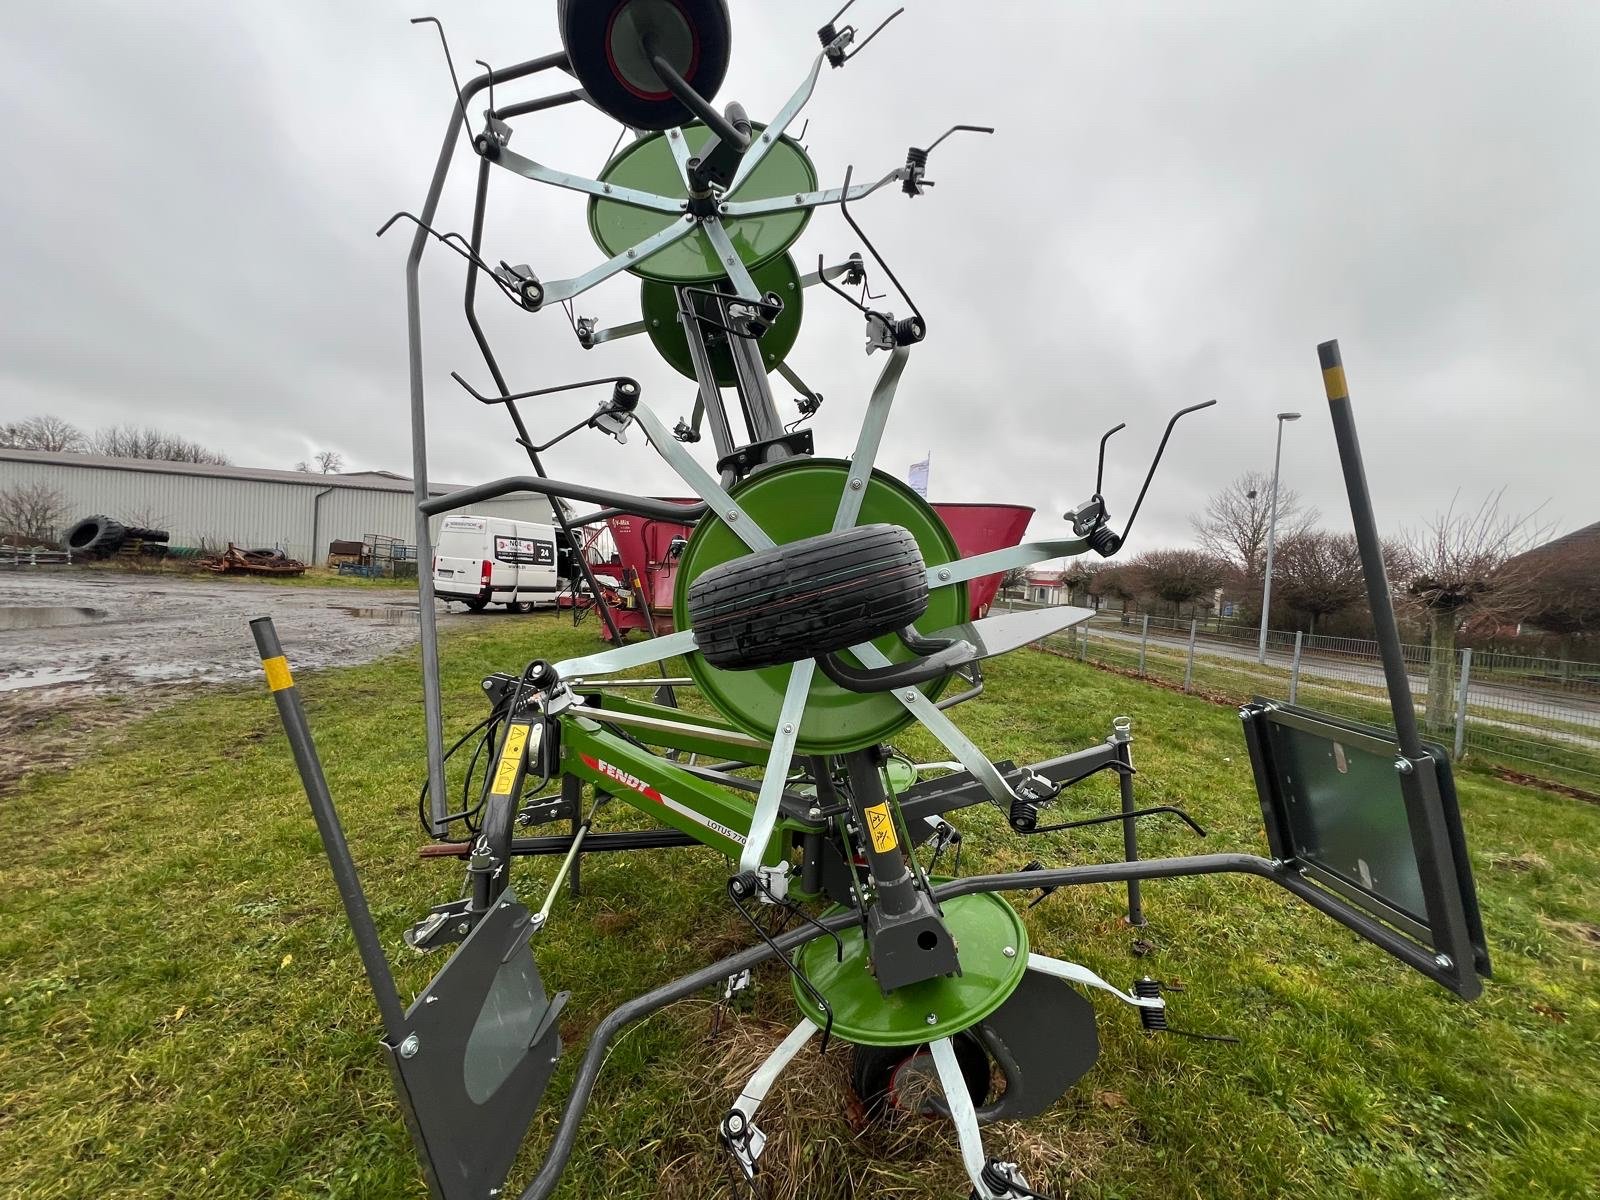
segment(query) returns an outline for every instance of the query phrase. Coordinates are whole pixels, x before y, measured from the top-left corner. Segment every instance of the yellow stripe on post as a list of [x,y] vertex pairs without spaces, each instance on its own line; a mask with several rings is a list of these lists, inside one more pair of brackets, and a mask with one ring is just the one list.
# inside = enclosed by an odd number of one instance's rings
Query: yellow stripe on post
[[274,692],[293,687],[293,681],[290,669],[284,656],[281,655],[262,660],[262,663],[269,689]]
[[1330,401],[1348,398],[1348,389],[1342,365],[1334,365],[1323,370],[1326,394]]

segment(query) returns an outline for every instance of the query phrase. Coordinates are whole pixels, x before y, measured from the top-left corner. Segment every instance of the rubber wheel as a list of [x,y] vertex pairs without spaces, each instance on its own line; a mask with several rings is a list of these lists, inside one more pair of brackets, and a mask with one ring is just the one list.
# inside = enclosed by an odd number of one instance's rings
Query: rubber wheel
[[[723,83],[731,53],[731,25],[726,0],[560,0],[557,17],[561,38],[573,72],[594,104],[618,121],[635,129],[656,131],[686,124],[695,118],[688,108],[663,86],[627,28],[655,32],[661,52],[684,79],[709,102]],[[611,42],[614,29],[618,33],[615,48]]]
[[160,543],[169,541],[171,534],[167,531],[144,527],[126,527],[124,536],[129,539],[153,543]]
[[127,531],[122,524],[105,515],[96,515],[80,521],[69,530],[66,541],[69,550],[75,553],[103,557],[116,553],[127,536]]
[[[893,1113],[911,1111],[900,1107],[896,1092],[896,1083],[901,1069],[919,1055],[928,1055],[927,1070],[934,1070],[927,1044],[911,1047],[891,1047],[855,1046],[852,1062],[851,1085],[870,1119],[880,1119]],[[952,1043],[974,1107],[981,1107],[988,1101],[991,1081],[990,1063],[979,1039],[968,1030],[954,1036]],[[941,1115],[930,1105],[923,1105],[921,1115]]]
[[867,642],[910,625],[927,609],[928,595],[924,561],[913,534],[898,525],[876,524],[811,537],[725,562],[707,570],[690,585],[686,605],[700,653],[714,668],[748,670],[793,662]]
[[481,598],[475,597],[463,601],[467,608],[474,613],[481,613],[487,605],[487,601]]
[[506,608],[509,613],[522,614],[528,614],[534,612],[534,603],[531,601],[518,601],[516,602],[507,602]]

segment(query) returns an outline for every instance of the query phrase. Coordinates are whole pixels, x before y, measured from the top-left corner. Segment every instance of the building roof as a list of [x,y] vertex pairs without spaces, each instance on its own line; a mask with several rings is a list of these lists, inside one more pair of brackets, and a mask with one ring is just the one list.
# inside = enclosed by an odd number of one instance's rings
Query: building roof
[[1516,557],[1512,562],[1542,559],[1551,555],[1565,556],[1569,554],[1589,554],[1600,553],[1600,521],[1593,523],[1545,543]]
[[[68,467],[80,467],[160,474],[184,475],[239,480],[295,484],[304,486],[349,488],[361,490],[408,493],[412,491],[412,479],[386,471],[369,471],[327,474],[222,465],[119,458],[89,454],[0,448],[0,461],[16,461]],[[429,495],[442,495],[467,486],[434,481],[429,484]]]

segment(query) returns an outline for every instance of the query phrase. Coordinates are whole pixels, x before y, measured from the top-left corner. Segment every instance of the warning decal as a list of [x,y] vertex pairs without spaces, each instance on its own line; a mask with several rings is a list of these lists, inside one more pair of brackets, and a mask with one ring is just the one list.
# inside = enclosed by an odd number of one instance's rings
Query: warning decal
[[492,788],[493,795],[510,796],[529,736],[529,725],[518,723],[509,727],[499,760]]
[[886,805],[881,804],[864,809],[870,836],[874,849],[880,853],[893,851],[898,845],[893,819]]

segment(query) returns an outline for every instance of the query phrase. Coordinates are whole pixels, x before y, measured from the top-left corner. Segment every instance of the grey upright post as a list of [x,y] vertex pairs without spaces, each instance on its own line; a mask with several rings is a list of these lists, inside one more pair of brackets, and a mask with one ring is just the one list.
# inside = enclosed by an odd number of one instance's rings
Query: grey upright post
[[1198,619],[1192,619],[1188,643],[1186,665],[1183,689],[1187,693],[1192,687],[1194,669],[1198,624]]
[[250,622],[251,631],[313,815],[390,1042],[397,1045],[405,1029],[404,1009],[319,762],[300,699],[271,618],[257,618]]
[[1464,757],[1469,697],[1470,675],[1473,651],[1471,647],[1465,647],[1461,652],[1461,664],[1455,727],[1454,760],[1459,761]]
[[424,226],[432,223],[463,121],[461,103],[452,108],[447,130],[405,266],[413,485],[419,590],[419,632],[421,651],[430,830],[434,836],[442,836],[448,830],[443,818],[449,810],[445,778],[439,660],[429,518],[423,507],[429,497],[420,302],[419,266],[429,236]]
[[[1132,778],[1131,741],[1131,719],[1124,717],[1113,719],[1113,731],[1110,739],[1116,747],[1117,759],[1126,769],[1118,771],[1121,811],[1125,814],[1132,813],[1136,807]],[[1135,878],[1127,882],[1128,922],[1132,927],[1143,927],[1148,923],[1143,913],[1140,883]],[[1125,861],[1136,862],[1139,857],[1136,820],[1126,818],[1123,823]]]
[[1399,750],[1408,759],[1419,759],[1424,755],[1416,720],[1415,707],[1393,607],[1384,561],[1337,339],[1318,345],[1318,353],[1363,569],[1363,573],[1396,728]]
[[1289,700],[1291,704],[1297,703],[1298,685],[1300,675],[1303,637],[1303,631],[1297,630],[1294,643],[1289,690]]
[[1146,674],[1146,660],[1149,626],[1149,614],[1143,614],[1139,654],[1138,674],[1142,677]]

